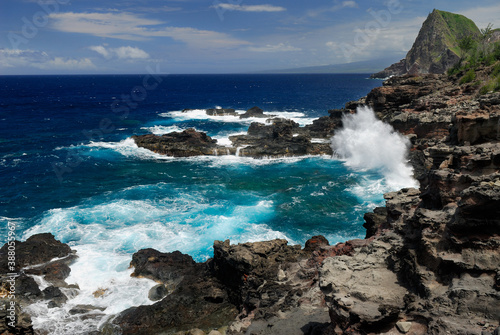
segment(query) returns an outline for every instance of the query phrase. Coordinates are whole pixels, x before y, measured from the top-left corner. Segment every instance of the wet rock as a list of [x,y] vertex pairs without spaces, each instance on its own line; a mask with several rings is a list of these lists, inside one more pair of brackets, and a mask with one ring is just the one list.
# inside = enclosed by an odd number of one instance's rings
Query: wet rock
[[202,132],[199,132],[193,129],[188,129],[181,132],[174,132],[160,136],[152,134],[137,136],[132,136],[136,144],[141,147],[163,155],[178,157],[184,157],[210,155],[215,155],[216,150],[220,150],[221,154],[225,154],[226,152],[225,148],[217,145],[217,141]]
[[225,116],[229,115],[231,116],[235,116],[240,115],[234,110],[236,109],[227,109],[217,108],[215,109],[208,109],[206,110],[206,114],[212,116]]
[[73,315],[89,313],[90,312],[99,312],[105,310],[105,308],[91,305],[78,305],[74,307],[69,311],[69,314]]
[[29,302],[33,302],[38,300],[42,297],[42,293],[39,288],[37,284],[33,278],[25,274],[21,274],[16,278],[15,283],[16,297],[27,304]]
[[160,154],[177,157],[199,156],[208,155],[214,156],[221,155],[237,155],[257,158],[314,155],[332,155],[332,150],[329,143],[313,143],[307,130],[300,129],[298,124],[291,120],[277,118],[270,120],[271,125],[264,125],[260,123],[252,123],[246,135],[231,136],[232,147],[219,146],[216,142],[204,133],[189,129],[182,132],[174,132],[160,136],[152,134],[137,136],[133,136],[135,143],[139,146]]
[[255,106],[249,109],[243,114],[239,115],[241,119],[253,117],[260,118],[267,118],[272,117],[272,116],[264,114],[263,110],[260,108]]
[[[34,335],[35,333],[33,328],[31,319],[30,315],[23,311],[21,307],[17,303],[12,308],[8,299],[4,300],[0,299],[0,303],[6,308],[0,309],[0,334],[5,335]],[[14,311],[13,314],[9,310],[11,307]],[[11,319],[12,315],[15,315],[15,319]],[[10,322],[14,322],[12,323],[9,325]]]
[[176,283],[185,275],[194,271],[195,267],[195,263],[192,257],[177,251],[170,253],[163,253],[151,248],[147,249],[143,249],[133,254],[131,263],[130,264],[134,269],[132,276],[148,278],[165,283]]
[[238,153],[240,156],[259,157],[274,157],[295,156],[332,154],[332,150],[329,143],[312,143],[311,138],[307,135],[300,134],[300,129],[298,124],[291,120],[276,118],[278,119],[270,119],[271,125],[265,125],[258,123],[252,123],[249,128],[247,135],[230,136],[234,147],[239,147]]
[[164,284],[159,284],[150,289],[150,290],[148,294],[148,298],[153,301],[157,301],[160,300],[165,297],[168,293],[168,291]]
[[55,303],[59,306],[64,303],[68,300],[67,298],[62,292],[59,287],[51,286],[49,286],[42,291],[43,297],[44,299],[49,300],[50,300]]
[[55,258],[61,258],[73,254],[69,246],[56,240],[52,234],[48,233],[44,233],[31,236],[24,242],[16,241],[15,249],[16,255],[16,265],[14,270],[10,270],[7,264],[8,260],[8,251],[9,245],[6,243],[0,250],[0,273],[4,273],[15,272],[24,267],[34,265],[45,263]]

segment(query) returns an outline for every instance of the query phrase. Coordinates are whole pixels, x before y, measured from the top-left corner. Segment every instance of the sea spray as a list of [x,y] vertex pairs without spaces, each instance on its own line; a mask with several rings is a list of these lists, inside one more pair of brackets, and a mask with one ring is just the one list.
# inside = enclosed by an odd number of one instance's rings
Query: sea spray
[[407,158],[408,149],[410,144],[408,139],[394,130],[392,126],[377,119],[373,110],[369,107],[357,107],[357,113],[353,114],[345,114],[342,119],[343,123],[343,128],[334,135],[332,139],[332,149],[341,159],[345,160],[346,165],[354,169],[369,170],[376,170],[382,174],[389,189],[394,190],[406,187],[416,187],[417,184],[413,177],[412,168],[408,165]]

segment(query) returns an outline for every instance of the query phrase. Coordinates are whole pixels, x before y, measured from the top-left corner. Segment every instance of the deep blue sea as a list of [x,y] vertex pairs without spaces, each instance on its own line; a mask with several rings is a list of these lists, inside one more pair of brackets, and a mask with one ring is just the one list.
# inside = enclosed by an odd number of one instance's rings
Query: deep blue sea
[[[241,120],[236,117],[208,117],[203,109],[219,106],[243,111],[257,105],[266,112],[293,119],[303,125],[311,123],[314,118],[326,115],[328,109],[343,107],[346,102],[364,96],[382,81],[368,79],[366,74],[256,75],[167,75],[159,77],[134,75],[80,76],[0,76],[0,240],[3,244],[7,239],[6,226],[9,221],[17,226],[17,237],[23,240],[35,233],[50,232],[77,251],[80,257],[73,266],[68,282],[79,284],[81,291],[68,302],[67,307],[48,310],[42,303],[32,308],[35,326],[62,334],[97,327],[95,319],[82,320],[67,313],[71,306],[84,303],[106,307],[105,315],[111,315],[133,305],[148,303],[147,290],[155,284],[147,280],[130,278],[129,262],[133,253],[142,248],[154,248],[164,252],[180,250],[201,261],[211,256],[213,240],[231,239],[232,243],[284,238],[295,244],[302,244],[313,235],[323,234],[333,243],[364,236],[363,214],[383,202],[383,193],[391,189],[378,170],[353,168],[346,161],[331,157],[308,157],[258,160],[244,157],[221,157],[177,159],[161,156],[136,147],[130,135],[152,133],[159,134],[191,128],[205,132],[225,144],[229,135],[246,131],[252,120]],[[91,293],[100,288],[105,290],[105,295],[96,299]],[[36,279],[43,285],[47,285],[41,277]]]

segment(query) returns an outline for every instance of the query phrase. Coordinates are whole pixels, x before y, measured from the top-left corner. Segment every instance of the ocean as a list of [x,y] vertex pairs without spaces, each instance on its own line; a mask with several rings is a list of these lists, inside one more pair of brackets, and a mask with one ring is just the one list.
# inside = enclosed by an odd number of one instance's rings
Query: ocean
[[[142,248],[154,248],[163,252],[179,250],[202,262],[212,256],[212,241],[230,239],[232,243],[285,238],[292,244],[302,244],[313,235],[323,234],[332,244],[350,239],[364,237],[363,214],[384,203],[383,193],[397,189],[407,181],[391,182],[391,176],[400,166],[386,168],[379,164],[371,165],[362,159],[366,156],[378,156],[377,151],[369,148],[359,156],[331,157],[327,156],[267,159],[228,156],[183,158],[165,157],[137,147],[130,137],[135,134],[160,134],[192,128],[205,132],[222,143],[229,143],[228,135],[246,132],[251,122],[266,122],[261,119],[241,119],[233,116],[207,116],[203,109],[219,107],[242,111],[257,105],[267,113],[293,119],[301,125],[311,124],[314,119],[328,114],[328,109],[341,108],[348,101],[360,98],[383,82],[367,78],[368,74],[305,74],[269,75],[254,74],[250,75],[162,75],[0,76],[0,242],[7,241],[7,222],[15,223],[17,239],[23,240],[36,233],[50,232],[77,251],[79,258],[72,266],[67,282],[79,284],[80,290],[66,291],[71,299],[62,307],[48,309],[45,301],[29,307],[35,328],[59,334],[82,333],[94,330],[112,315],[134,305],[151,304],[146,294],[155,283],[146,279],[131,278],[129,266],[132,254]],[[368,119],[366,127],[375,132],[372,138],[362,136],[354,119],[351,133],[334,143],[342,147],[352,137],[371,143],[386,137],[373,127],[375,120]],[[68,314],[69,309],[79,304],[89,304],[105,308],[102,316],[88,319]],[[381,152],[388,152],[389,143],[379,143]],[[96,297],[91,293],[103,289],[104,295]],[[37,277],[42,288],[49,284]]]

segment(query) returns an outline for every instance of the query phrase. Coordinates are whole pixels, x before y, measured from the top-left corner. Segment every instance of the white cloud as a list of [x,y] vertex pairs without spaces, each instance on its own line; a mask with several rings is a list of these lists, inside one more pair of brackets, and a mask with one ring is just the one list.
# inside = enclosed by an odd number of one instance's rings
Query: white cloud
[[343,1],[342,3],[329,7],[314,9],[307,12],[307,16],[311,17],[315,17],[325,13],[329,13],[338,11],[344,8],[358,8],[358,4],[354,1]]
[[266,4],[262,5],[241,5],[225,3],[219,3],[214,6],[215,8],[219,8],[225,10],[235,11],[252,12],[277,12],[286,11],[286,8],[283,7]]
[[119,59],[126,59],[130,60],[139,59],[146,59],[150,57],[148,53],[140,49],[135,47],[127,46],[116,48],[107,48],[101,45],[102,46],[92,46],[88,48],[98,53],[104,57],[104,58],[109,59],[113,57],[117,57]]
[[92,46],[88,48],[100,54],[105,58],[107,59],[111,57],[110,52],[103,46]]
[[89,58],[83,58],[79,59],[56,57],[50,57],[46,52],[33,50],[5,49],[0,49],[0,68],[5,68],[28,67],[40,69],[67,70],[73,70],[92,69],[96,67]]
[[127,46],[126,47],[122,47],[115,49],[114,50],[119,59],[145,59],[149,58],[149,54],[142,50],[138,48]]
[[135,40],[144,40],[148,35],[148,30],[144,27],[159,25],[163,22],[156,20],[146,19],[127,13],[81,13],[67,12],[65,13],[53,13],[49,15],[54,29],[65,32],[91,34],[96,36]]
[[134,7],[133,10],[135,12],[144,12],[151,13],[168,12],[179,11],[183,9],[180,7],[160,6],[162,7],[159,6],[155,7]]
[[342,7],[345,8],[358,8],[358,4],[354,1],[343,1],[342,3]]
[[74,70],[91,69],[96,68],[95,66],[89,58],[76,59],[68,58],[56,57],[46,62],[33,64],[33,66],[42,69],[65,70]]
[[258,52],[285,52],[296,51],[300,51],[303,49],[280,43],[279,44],[273,45],[268,45],[260,47],[249,47],[248,49],[249,51]]
[[183,42],[193,47],[204,48],[209,48],[232,47],[251,44],[248,42],[234,38],[227,34],[213,31],[203,30],[187,27],[160,27],[163,22],[157,20],[145,19],[129,13],[78,13],[69,12],[65,13],[54,13],[49,16],[53,23],[52,28],[61,31],[66,32],[88,34],[96,36],[127,40],[146,40],[155,37],[169,37],[175,40]]

